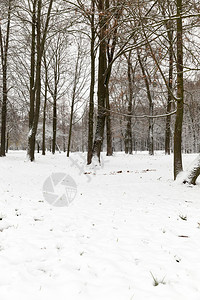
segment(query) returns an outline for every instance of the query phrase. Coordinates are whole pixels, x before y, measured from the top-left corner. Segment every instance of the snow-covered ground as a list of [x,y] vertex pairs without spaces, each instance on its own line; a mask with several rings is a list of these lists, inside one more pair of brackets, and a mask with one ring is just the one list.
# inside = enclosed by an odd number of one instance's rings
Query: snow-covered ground
[[[200,182],[192,187],[173,181],[172,168],[172,156],[166,156],[162,153],[157,153],[153,158],[144,153],[139,153],[129,156],[119,153],[110,158],[103,156],[102,167],[85,167],[85,154],[72,154],[69,160],[64,154],[48,155],[44,157],[37,155],[35,163],[27,162],[25,152],[9,152],[6,158],[0,158],[0,300],[7,300],[77,300],[162,300],[200,300]],[[43,184],[51,174],[60,172],[70,175],[77,184],[77,193],[75,199],[69,206],[57,207],[50,205],[43,197]],[[196,155],[183,155],[185,169],[191,163]]]

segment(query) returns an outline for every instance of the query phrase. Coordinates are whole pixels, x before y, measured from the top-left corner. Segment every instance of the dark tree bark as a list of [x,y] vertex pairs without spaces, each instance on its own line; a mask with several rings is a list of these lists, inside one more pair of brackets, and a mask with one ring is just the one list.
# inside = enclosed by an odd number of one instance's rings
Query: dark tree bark
[[8,92],[7,89],[7,72],[8,64],[7,66],[8,56],[9,45],[10,31],[11,11],[11,0],[9,0],[8,5],[8,6],[7,26],[5,39],[4,40],[1,28],[1,23],[0,26],[0,45],[1,57],[1,61],[3,76],[3,90],[2,88],[3,94],[3,98],[1,116],[1,139],[0,156],[6,156],[6,131],[7,111]]
[[100,29],[99,36],[100,40],[99,53],[98,77],[98,110],[97,123],[95,137],[93,147],[93,155],[97,157],[100,163],[100,155],[103,142],[104,129],[105,125],[105,119],[106,113],[105,109],[106,95],[105,75],[107,68],[107,63],[106,54],[107,44],[105,39],[107,34],[106,29],[106,21],[107,19],[105,13],[105,7],[104,0],[99,0],[98,6],[99,14],[99,23]]
[[55,154],[56,144],[56,139],[57,123],[57,90],[55,87],[55,92],[53,102],[53,132],[52,147],[52,154]]
[[91,73],[90,92],[89,111],[88,133],[88,147],[87,160],[87,164],[91,164],[92,160],[92,155],[93,139],[93,135],[94,115],[94,97],[95,77],[95,25],[94,18],[95,8],[95,4],[94,0],[91,0],[91,46],[90,50],[91,66]]
[[[41,33],[41,20],[42,0],[33,0],[32,23],[32,28],[31,37],[32,41],[31,46],[31,64],[30,87],[30,102],[29,121],[29,125],[28,148],[28,154],[30,161],[34,161],[35,157],[34,157],[36,137],[38,125],[40,109],[41,95],[41,64],[44,51],[44,47],[48,30],[50,18],[51,11],[54,0],[50,0],[48,8],[46,20],[43,31],[43,36]],[[35,35],[37,31],[37,36]]]
[[118,30],[118,22],[120,17],[122,13],[122,9],[120,5],[120,0],[116,1],[114,8],[113,17],[114,21],[111,25],[111,15],[109,10],[110,6],[110,0],[99,0],[98,4],[99,16],[99,25],[100,29],[99,38],[100,42],[99,51],[99,59],[98,82],[98,109],[97,124],[94,143],[93,148],[93,154],[97,156],[100,163],[100,153],[102,149],[105,121],[106,119],[107,152],[107,156],[111,156],[113,152],[112,142],[111,121],[110,107],[109,96],[109,82],[111,74],[112,68],[115,49],[117,44]]
[[67,153],[67,157],[69,157],[69,156],[71,145],[72,130],[73,122],[74,106],[75,99],[73,96],[72,99],[71,107],[70,120],[69,131],[68,140]]
[[35,63],[36,57],[35,59],[36,54],[34,53],[36,53],[35,48],[36,50],[36,10],[37,0],[34,0],[33,3],[32,17],[31,46],[31,63],[30,82],[30,99],[29,118],[29,127],[28,146],[28,152],[29,158],[32,162],[34,159],[35,142],[32,136],[32,132],[34,116],[35,96]]
[[36,71],[37,69],[36,76],[36,82],[35,86],[36,90],[36,99],[35,108],[32,131],[33,140],[35,141],[36,139],[37,130],[39,119],[40,108],[41,98],[41,69],[42,57],[41,38],[41,14],[42,4],[42,0],[38,0],[37,17],[36,32],[37,30],[37,43],[36,50],[37,54]]
[[[153,118],[149,118],[149,128],[148,143],[148,147],[149,153],[150,155],[154,155],[154,131],[152,130],[154,130],[153,126],[154,128]],[[152,116],[153,116],[153,111],[154,107],[153,102],[151,97],[151,101],[149,103],[149,115]]]
[[[168,26],[167,24],[168,33],[169,45],[169,69],[168,88],[168,94],[167,105],[167,109],[166,113],[168,114],[171,112],[172,102],[172,96],[173,78],[173,31],[171,25],[171,21]],[[166,118],[165,138],[165,154],[171,155],[170,154],[170,150],[171,132],[171,117],[169,114]]]
[[[173,25],[172,21],[168,21],[166,24],[167,33],[168,37],[169,45],[169,70],[168,87],[168,91],[167,108],[167,112],[165,113],[169,114],[171,111],[172,105],[172,98],[173,78],[173,63],[174,65],[173,58]],[[170,155],[170,151],[171,131],[171,117],[172,116],[168,115],[166,119],[165,139],[165,154],[166,154]]]
[[45,84],[45,95],[44,99],[43,114],[43,127],[42,142],[42,155],[45,155],[46,153],[46,141],[45,143],[46,135],[46,114],[47,98],[47,88]]
[[174,138],[174,178],[175,180],[177,176],[182,170],[182,153],[181,149],[182,143],[182,134],[183,112],[183,104],[184,94],[183,73],[183,48],[182,27],[182,0],[177,0],[177,109],[175,125]]
[[29,146],[30,144],[29,153],[29,157],[31,161],[34,161],[35,144],[36,140],[37,129],[38,125],[40,108],[41,96],[41,64],[43,49],[42,51],[41,38],[41,10],[42,4],[41,0],[38,0],[37,7],[36,28],[37,36],[36,51],[37,57],[36,64],[36,68],[35,89],[35,103],[34,112],[31,131],[29,133]]
[[111,123],[111,116],[110,109],[109,92],[109,88],[107,84],[106,89],[106,128],[107,144],[107,156],[112,156],[113,152],[112,142],[112,138]]
[[40,151],[40,146],[38,140],[37,142],[37,153],[41,152]]
[[8,153],[9,147],[9,131],[7,131],[6,140],[6,153]]
[[171,20],[167,20],[168,19],[174,14],[174,4],[173,6],[170,0],[165,1],[159,0],[159,5],[164,19],[166,19],[167,21],[165,23],[166,32],[168,40],[168,53],[169,61],[168,74],[167,91],[168,89],[167,106],[166,112],[167,116],[166,118],[165,135],[165,154],[166,154],[170,155],[171,147],[170,148],[171,141],[171,115],[168,114],[170,113],[172,108],[173,94],[172,90],[173,86],[173,67],[174,63],[173,50],[173,43],[174,45],[173,36],[174,30],[173,21]]
[[66,109],[65,104],[64,102],[61,106],[61,120],[62,136],[63,134],[62,138],[63,152],[66,152]]
[[44,56],[44,60],[45,76],[45,85],[44,98],[43,115],[43,125],[42,142],[42,155],[45,155],[46,153],[46,141],[45,143],[46,137],[46,114],[47,100],[48,84],[48,71],[45,55]]
[[72,129],[73,125],[74,109],[76,94],[78,78],[79,76],[78,71],[80,55],[79,51],[78,49],[78,54],[76,63],[74,79],[74,83],[72,97],[71,109],[70,118],[69,131],[68,140],[67,153],[67,157],[69,157],[69,156],[71,145]]
[[[118,35],[118,23],[120,18],[122,14],[121,1],[116,1],[115,4],[113,18],[114,21],[112,25],[109,19],[110,17],[108,14],[107,26],[109,23],[108,30],[109,32],[107,46],[107,57],[108,65],[107,72],[105,80],[106,88],[106,125],[107,147],[107,156],[112,156],[113,152],[112,141],[112,133],[110,105],[109,94],[109,84],[112,68],[112,64],[117,43]],[[105,5],[106,10],[108,13],[110,6],[110,1],[106,0]]]
[[53,98],[53,131],[52,148],[52,154],[55,154],[56,146],[56,142],[57,124],[57,102],[58,92],[59,74],[59,62],[58,55],[59,55],[56,50],[55,58],[54,75],[54,90],[52,94]]
[[[111,68],[109,68],[106,80],[106,97],[105,101],[106,109],[106,128],[107,146],[107,156],[112,156],[113,152],[112,145],[112,141],[111,122],[110,104],[109,97],[109,84],[111,73]],[[110,46],[110,39],[108,39],[107,48],[107,55],[108,65],[111,63],[114,55],[114,52],[116,44],[116,40],[117,26],[114,31],[113,40],[112,46],[111,44]],[[108,11],[110,6],[110,4],[109,0],[106,0],[105,7],[106,11]]]
[[75,92],[73,92],[71,107],[70,119],[69,130],[68,140],[67,153],[67,157],[69,157],[69,156],[71,145],[72,130],[73,122],[74,109],[75,97]]
[[133,149],[132,134],[132,117],[133,99],[133,82],[131,72],[132,67],[131,62],[131,50],[127,59],[128,67],[128,88],[129,92],[128,101],[128,112],[127,123],[125,137],[125,153],[128,154],[132,154]]
[[60,49],[59,45],[60,39],[58,39],[57,46],[55,50],[54,59],[54,89],[51,93],[53,98],[53,131],[52,150],[52,154],[55,154],[56,147],[56,143],[57,125],[57,108],[58,90],[58,86],[60,79],[60,72],[59,74],[60,66]]

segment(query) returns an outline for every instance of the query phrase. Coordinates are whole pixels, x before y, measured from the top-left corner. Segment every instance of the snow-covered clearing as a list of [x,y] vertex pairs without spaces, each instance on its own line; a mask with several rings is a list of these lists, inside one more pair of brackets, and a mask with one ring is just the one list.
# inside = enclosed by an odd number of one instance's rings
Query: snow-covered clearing
[[[64,154],[48,155],[44,157],[37,155],[35,163],[26,161],[25,152],[9,152],[6,158],[0,158],[0,268],[0,300],[7,300],[69,300],[147,300],[200,300],[200,181],[193,188],[172,180],[172,157],[159,153],[153,157],[140,153],[129,156],[119,153],[110,158],[104,156],[102,168],[86,167],[82,155],[72,154],[72,159],[67,159]],[[55,207],[48,204],[43,197],[42,191],[44,180],[54,172],[63,172],[70,175],[76,182],[78,189],[74,201],[67,207]],[[183,155],[184,166],[188,167],[196,155]],[[159,285],[154,286],[154,277]]]

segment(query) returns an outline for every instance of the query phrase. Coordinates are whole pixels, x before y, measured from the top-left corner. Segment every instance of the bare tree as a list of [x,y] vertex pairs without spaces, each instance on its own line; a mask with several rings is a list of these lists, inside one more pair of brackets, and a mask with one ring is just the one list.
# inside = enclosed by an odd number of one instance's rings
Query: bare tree
[[95,1],[91,0],[91,11],[90,24],[91,28],[90,47],[91,70],[90,89],[89,111],[88,118],[88,147],[87,160],[87,164],[91,164],[92,158],[93,137],[94,113],[94,97],[95,77],[95,55],[96,57],[95,50],[95,40],[96,36],[95,21]]
[[31,64],[30,87],[30,102],[29,121],[29,125],[28,148],[28,154],[30,161],[34,161],[35,157],[34,154],[36,137],[38,125],[40,108],[41,96],[41,69],[42,59],[44,51],[44,47],[48,31],[49,24],[52,7],[54,0],[50,0],[48,4],[48,8],[45,22],[43,31],[41,24],[41,20],[42,0],[34,0],[32,10],[32,21],[31,44]]
[[[82,35],[79,35],[78,40],[76,40],[77,48],[77,54],[75,59],[75,63],[74,70],[71,71],[73,75],[71,80],[70,81],[70,86],[72,86],[72,91],[70,88],[71,104],[70,114],[69,129],[68,140],[67,153],[67,157],[69,157],[69,154],[71,149],[72,133],[72,129],[76,122],[75,119],[76,112],[79,110],[78,104],[83,105],[79,103],[82,101],[80,100],[84,100],[85,88],[85,82],[87,82],[86,67],[87,67],[85,63],[85,52],[86,52],[84,48],[82,39]],[[82,115],[79,119],[80,120],[82,119]]]
[[98,74],[98,112],[96,130],[94,142],[93,147],[93,155],[97,156],[100,163],[100,155],[103,142],[104,129],[105,123],[106,112],[105,108],[106,94],[105,75],[107,68],[106,50],[107,48],[106,39],[107,33],[106,28],[107,30],[106,22],[107,24],[107,16],[105,12],[106,7],[105,5],[105,1],[103,0],[98,0],[99,23],[100,30],[99,33],[99,38],[100,42],[99,49]]
[[[148,73],[145,68],[144,64],[141,57],[139,49],[137,47],[137,53],[138,59],[141,69],[145,84],[147,96],[149,103],[149,116],[153,116],[154,110],[154,106],[152,94],[151,87],[150,89],[151,83],[151,78],[149,78]],[[153,124],[153,118],[149,118],[149,122],[148,139],[148,145],[149,153],[150,155],[154,155],[154,143]]]
[[133,149],[132,130],[132,117],[131,117],[133,113],[133,93],[134,75],[135,77],[134,71],[132,66],[131,57],[132,52],[130,51],[127,58],[128,72],[127,71],[128,79],[128,110],[127,123],[125,137],[125,153],[128,154],[132,154]]
[[67,43],[65,33],[58,32],[53,38],[49,39],[47,48],[44,54],[44,64],[47,75],[47,84],[48,90],[52,98],[53,102],[52,104],[53,108],[53,128],[52,149],[52,153],[55,154],[56,146],[57,122],[57,112],[58,100],[65,95],[66,89],[64,86],[66,83],[65,75],[66,77],[66,61],[65,59],[66,55]]
[[110,113],[109,90],[109,84],[113,63],[114,55],[118,39],[118,30],[119,28],[118,23],[120,18],[122,14],[123,2],[119,1],[119,0],[112,2],[112,6],[109,0],[98,0],[99,22],[99,51],[98,74],[98,110],[97,123],[95,137],[93,147],[93,155],[97,156],[100,163],[100,154],[102,149],[105,123],[106,120],[107,140],[107,154],[108,156],[112,155],[112,144],[111,121]]
[[1,62],[3,77],[3,90],[2,88],[3,95],[2,99],[3,98],[1,114],[1,139],[0,156],[5,156],[6,154],[6,128],[7,110],[8,94],[7,79],[8,59],[9,42],[10,36],[10,26],[11,18],[12,0],[9,0],[7,6],[7,23],[6,27],[5,36],[3,35],[1,22],[0,25],[0,46]]
[[174,137],[174,179],[176,179],[177,175],[181,172],[183,168],[182,165],[182,134],[183,112],[184,98],[183,92],[184,94],[183,73],[183,39],[182,18],[182,0],[177,0],[177,109],[175,126]]

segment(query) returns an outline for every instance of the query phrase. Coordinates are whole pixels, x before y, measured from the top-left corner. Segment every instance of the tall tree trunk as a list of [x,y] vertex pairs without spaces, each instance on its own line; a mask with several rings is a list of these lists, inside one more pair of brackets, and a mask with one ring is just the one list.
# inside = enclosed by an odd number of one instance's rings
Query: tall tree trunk
[[7,66],[4,65],[3,68],[3,101],[2,105],[1,122],[1,141],[0,156],[6,156],[6,128],[7,110]]
[[[41,18],[42,0],[33,0],[32,22],[32,26],[31,39],[32,39],[31,46],[31,64],[30,87],[30,100],[29,123],[28,148],[28,154],[30,161],[34,161],[35,145],[39,118],[41,97],[41,63],[44,50],[44,47],[48,30],[49,23],[50,19],[50,15],[53,3],[54,0],[50,0],[48,8],[46,20],[43,31],[43,35],[41,35]],[[37,44],[36,41],[36,30],[37,32]],[[37,60],[35,58],[37,54]]]
[[6,131],[7,111],[7,102],[8,98],[7,85],[7,65],[8,53],[9,45],[10,31],[11,11],[11,0],[9,0],[8,5],[7,30],[6,28],[5,44],[1,28],[1,23],[0,26],[0,46],[1,60],[3,75],[3,98],[1,116],[1,139],[0,156],[2,156],[2,157],[6,155]]
[[57,123],[57,86],[55,86],[55,90],[53,100],[53,133],[52,148],[52,154],[55,154],[56,144],[56,139]]
[[181,149],[182,143],[182,134],[183,112],[183,102],[184,94],[183,73],[183,48],[182,27],[182,0],[177,0],[177,109],[175,125],[174,138],[174,178],[175,180],[177,176],[182,170],[182,153]]
[[[99,36],[100,40],[99,55],[99,61],[98,84],[98,111],[96,131],[94,143],[93,148],[93,154],[97,156],[100,163],[100,154],[103,143],[103,139],[105,123],[106,118],[107,142],[107,155],[111,156],[113,152],[112,141],[111,123],[111,119],[109,97],[109,82],[111,74],[112,66],[113,59],[118,37],[118,20],[122,14],[122,10],[121,1],[119,0],[116,1],[113,6],[114,11],[112,15],[114,19],[114,23],[112,25],[111,19],[111,15],[109,10],[110,6],[110,0],[99,0],[98,4],[99,14],[99,20],[100,32]],[[106,63],[108,58],[108,64]]]
[[[174,42],[173,39],[174,25],[172,20],[170,20],[171,16],[171,15],[175,14],[173,6],[171,6],[171,1],[169,0],[165,1],[159,0],[158,2],[161,10],[163,18],[167,20],[165,23],[165,26],[168,39],[168,46],[169,44],[168,51],[169,62],[168,73],[168,79],[167,86],[168,94],[167,103],[166,114],[168,114],[171,112],[173,95],[172,93],[173,81],[173,66],[174,62],[173,55],[173,46]],[[171,139],[171,117],[169,114],[166,118],[165,133],[165,153],[166,155],[170,155],[170,151],[171,151],[170,147]]]
[[[65,140],[65,136],[63,134],[63,152],[66,152],[66,147]],[[65,134],[65,133],[64,132],[64,134]]]
[[149,128],[148,143],[148,147],[149,153],[150,155],[154,155],[154,134],[153,129],[154,125],[153,122],[153,118],[150,117],[153,116],[153,110],[154,106],[153,104],[152,97],[150,102],[149,100],[149,116],[150,114],[149,123]]
[[71,108],[70,120],[69,129],[68,142],[67,153],[67,157],[69,157],[69,155],[71,147],[71,143],[72,131],[73,121],[74,105],[74,99],[72,99]]
[[122,119],[120,116],[120,122],[119,120],[120,128],[120,150],[122,153],[123,149],[123,143],[124,137],[123,130]]
[[46,149],[46,145],[45,141],[46,135],[46,114],[47,98],[47,93],[48,89],[47,82],[47,71],[45,68],[45,74],[46,72],[45,77],[46,77],[45,80],[45,88],[44,99],[43,114],[43,127],[42,142],[42,155],[45,155]]
[[40,151],[40,148],[39,141],[37,141],[37,153],[41,152]]
[[64,102],[61,107],[61,114],[62,118],[61,120],[62,124],[61,122],[62,130],[62,140],[63,148],[63,152],[66,152],[66,127],[65,120],[66,122],[65,111],[65,107]]
[[131,73],[131,50],[127,59],[128,67],[128,88],[129,92],[128,103],[128,113],[126,130],[125,137],[125,153],[128,154],[132,154],[133,149],[132,136],[132,115],[133,97],[133,85]]
[[34,0],[33,3],[32,17],[31,46],[31,64],[30,83],[30,100],[29,119],[29,126],[28,145],[28,152],[29,158],[32,162],[34,159],[34,148],[35,142],[32,136],[33,124],[34,117],[35,99],[35,62],[36,50],[35,52],[36,46],[36,8],[37,0]]
[[103,143],[103,139],[105,123],[105,118],[106,114],[105,110],[106,94],[105,75],[107,67],[106,53],[106,49],[107,45],[105,40],[106,34],[106,20],[105,11],[104,0],[99,0],[98,9],[99,9],[99,13],[100,35],[99,57],[98,76],[98,112],[96,130],[94,142],[93,147],[93,155],[97,157],[100,163],[100,156],[101,150]]
[[[109,69],[106,80],[105,79],[106,85],[106,97],[105,101],[106,111],[106,128],[107,146],[107,156],[112,156],[113,152],[112,144],[112,140],[111,121],[110,103],[109,94],[109,84],[111,73],[111,68],[109,68]],[[109,41],[107,44],[107,53],[108,65],[110,64],[113,58],[115,48],[116,44],[115,37],[116,34],[115,33],[117,29],[115,27],[114,36],[114,40],[112,45],[110,45]],[[105,5],[106,13],[107,13],[110,7],[110,1],[108,0],[105,1]],[[111,54],[110,51],[110,46],[111,48]]]
[[72,130],[73,122],[74,107],[75,97],[75,93],[72,98],[71,109],[70,119],[69,130],[68,140],[67,153],[67,157],[69,157],[69,156],[71,145]]
[[44,63],[45,79],[45,86],[44,97],[43,114],[43,118],[42,141],[42,155],[45,155],[46,153],[46,111],[47,103],[48,87],[48,68],[46,60],[46,53],[44,53]]
[[70,120],[69,131],[68,142],[67,153],[67,157],[69,157],[70,150],[71,146],[72,128],[73,124],[74,111],[74,107],[75,103],[76,93],[78,77],[78,71],[79,61],[80,57],[79,56],[80,54],[78,49],[78,54],[76,63],[74,79],[74,83],[72,97],[71,109]]
[[35,99],[35,106],[31,132],[29,132],[30,146],[32,147],[28,150],[30,150],[29,155],[31,161],[34,161],[35,157],[34,157],[37,129],[38,125],[40,108],[41,96],[41,61],[42,57],[41,40],[41,7],[42,5],[41,0],[38,0],[37,11],[37,20],[36,24],[37,36],[37,44],[36,48],[37,58],[36,69],[35,88],[36,92]]
[[[111,118],[110,104],[109,93],[109,84],[112,68],[112,62],[114,55],[115,49],[117,44],[118,32],[118,21],[122,13],[122,9],[120,9],[120,0],[116,1],[114,9],[115,9],[115,11],[113,15],[114,19],[114,23],[113,27],[109,28],[109,23],[111,24],[110,19],[109,21],[110,16],[109,15],[110,2],[111,1],[107,0],[105,2],[105,8],[108,15],[106,23],[107,23],[108,30],[110,30],[108,38],[107,47],[107,55],[108,65],[107,74],[105,79],[106,91],[106,104],[105,102],[106,108],[106,126],[107,146],[107,156],[112,156],[113,152],[112,141]],[[112,39],[112,44],[111,42]]]
[[94,114],[94,96],[95,76],[95,25],[94,20],[95,4],[94,0],[91,0],[91,47],[90,51],[91,63],[91,73],[90,92],[89,111],[88,133],[88,144],[87,163],[88,165],[91,164],[92,160],[92,154],[93,138],[93,134]]
[[[173,74],[173,35],[172,22],[170,21],[168,21],[166,28],[167,28],[169,44],[169,69],[168,88],[168,93],[167,106],[167,110],[166,112],[168,115],[171,111],[172,104],[172,100]],[[165,154],[171,155],[170,154],[170,150],[171,132],[171,116],[169,115],[166,118],[165,138]]]
[[149,103],[149,116],[150,114],[149,123],[148,140],[148,147],[149,153],[150,155],[154,155],[154,145],[153,128],[153,118],[150,117],[153,116],[153,101],[150,89],[150,86],[149,81],[146,74],[145,68],[142,61],[139,51],[138,47],[137,49],[137,53],[138,59],[142,72],[142,73],[144,80],[146,88],[147,96]]
[[6,153],[8,153],[9,147],[9,131],[7,131],[6,140]]
[[111,114],[110,109],[109,92],[109,88],[107,84],[106,89],[106,128],[107,144],[107,156],[112,156],[113,152],[112,142],[112,138],[111,123]]

